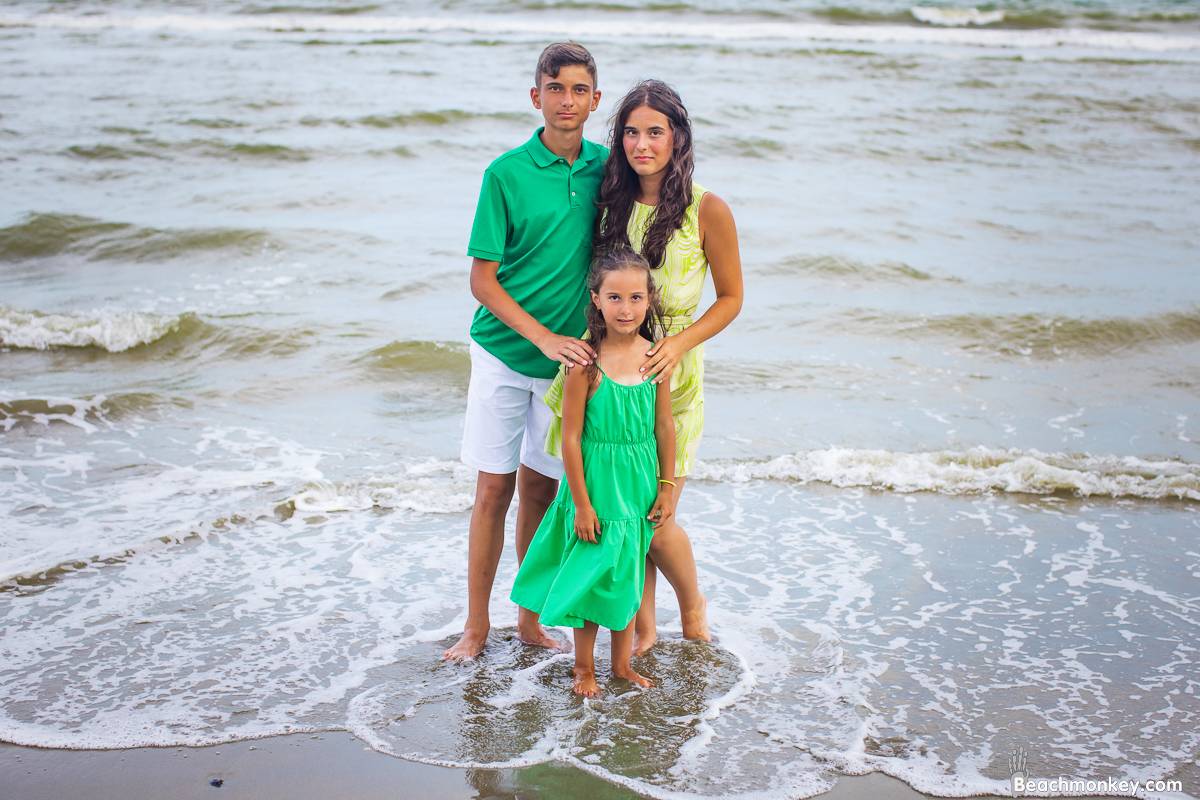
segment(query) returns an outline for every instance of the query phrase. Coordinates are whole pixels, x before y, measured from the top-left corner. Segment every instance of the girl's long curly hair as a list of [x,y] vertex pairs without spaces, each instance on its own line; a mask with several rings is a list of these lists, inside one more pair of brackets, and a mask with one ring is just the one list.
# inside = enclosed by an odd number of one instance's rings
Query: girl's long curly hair
[[[646,278],[649,303],[646,316],[637,333],[653,343],[662,337],[664,329],[656,285],[646,258],[627,247],[621,250],[614,250],[598,255],[593,262],[588,276],[587,287],[590,299],[592,292],[598,295],[605,278],[613,272],[626,270],[642,272]],[[587,338],[598,352],[607,333],[607,327],[601,311],[595,302],[589,301],[586,311]],[[598,379],[598,363],[594,360],[587,366],[589,379],[594,384]]]
[[597,203],[595,250],[599,253],[631,247],[627,229],[639,187],[638,177],[625,156],[622,144],[624,129],[631,113],[639,107],[646,106],[665,115],[671,126],[673,150],[660,191],[659,202],[647,223],[641,253],[655,269],[662,265],[665,251],[672,235],[682,227],[687,208],[692,203],[694,158],[690,118],[679,96],[670,86],[659,80],[647,80],[638,84],[625,96],[615,114],[609,143],[611,154],[607,161]]

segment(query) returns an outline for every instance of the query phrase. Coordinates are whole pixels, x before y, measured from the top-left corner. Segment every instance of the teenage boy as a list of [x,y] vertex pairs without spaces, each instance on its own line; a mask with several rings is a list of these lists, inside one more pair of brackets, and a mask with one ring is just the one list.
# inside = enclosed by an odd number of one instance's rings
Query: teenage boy
[[[560,365],[586,365],[596,356],[590,345],[575,337],[585,331],[586,277],[590,261],[595,204],[608,150],[583,139],[583,125],[600,100],[595,62],[587,50],[574,42],[552,44],[540,55],[530,98],[546,122],[526,144],[499,157],[485,172],[468,251],[473,259],[470,278],[472,293],[480,303],[471,328],[471,371],[461,461],[478,471],[476,497],[470,524],[468,563],[468,616],[462,637],[443,657],[456,662],[473,658],[483,650],[491,627],[488,609],[494,578],[503,551],[505,517],[515,488],[520,495],[515,528],[518,561],[522,560],[546,511],[556,494],[563,469],[561,460],[543,451],[552,413],[542,400]],[[570,643],[560,643],[543,631],[536,613],[522,607],[518,612],[518,637],[526,643],[569,651]]]

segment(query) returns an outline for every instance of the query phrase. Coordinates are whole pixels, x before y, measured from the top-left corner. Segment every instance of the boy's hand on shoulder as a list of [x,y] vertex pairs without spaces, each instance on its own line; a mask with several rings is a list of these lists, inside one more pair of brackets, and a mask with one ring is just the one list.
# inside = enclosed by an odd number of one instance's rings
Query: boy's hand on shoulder
[[582,508],[577,507],[575,517],[575,532],[578,538],[589,543],[597,543],[600,535],[600,524],[593,507],[589,505]]
[[554,361],[565,364],[569,368],[576,365],[584,366],[592,362],[596,357],[594,350],[587,342],[577,338],[559,335],[548,332],[542,340],[536,343],[538,347],[544,355]]

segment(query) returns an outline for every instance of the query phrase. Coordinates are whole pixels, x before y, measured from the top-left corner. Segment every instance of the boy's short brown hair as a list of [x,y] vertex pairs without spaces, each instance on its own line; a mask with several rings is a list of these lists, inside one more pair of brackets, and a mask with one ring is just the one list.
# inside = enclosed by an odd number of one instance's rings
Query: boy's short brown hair
[[593,81],[593,90],[597,87],[598,81],[596,64],[590,52],[584,46],[572,41],[551,44],[545,48],[539,58],[535,71],[535,87],[541,88],[540,82],[543,75],[553,78],[557,78],[561,69],[566,66],[576,65],[586,67]]

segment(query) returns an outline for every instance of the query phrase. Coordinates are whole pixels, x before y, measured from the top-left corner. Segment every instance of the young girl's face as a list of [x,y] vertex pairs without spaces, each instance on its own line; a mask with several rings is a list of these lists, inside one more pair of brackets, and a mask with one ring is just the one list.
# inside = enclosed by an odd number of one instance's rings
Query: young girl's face
[[624,269],[611,271],[603,278],[598,292],[591,292],[592,301],[600,310],[610,334],[630,334],[636,332],[645,320],[650,304],[647,276],[643,270]]

